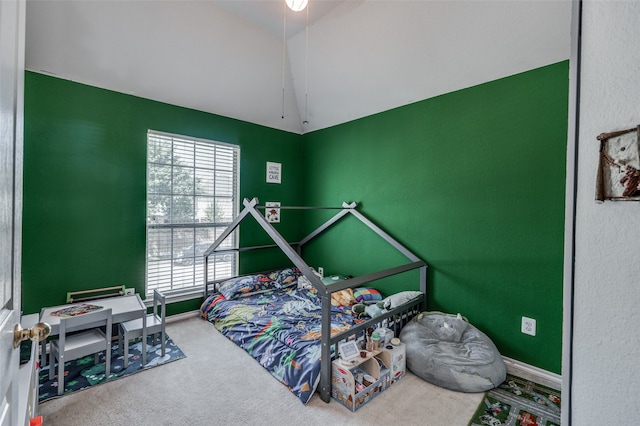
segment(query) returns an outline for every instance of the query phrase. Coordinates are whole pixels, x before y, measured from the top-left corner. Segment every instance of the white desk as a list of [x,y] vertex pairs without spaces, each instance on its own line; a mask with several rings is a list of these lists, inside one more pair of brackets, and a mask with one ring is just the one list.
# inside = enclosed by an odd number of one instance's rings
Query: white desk
[[[60,317],[51,315],[51,313],[62,309],[83,304],[89,304],[112,309],[112,320],[114,324],[123,322],[138,318],[141,318],[143,323],[142,342],[142,366],[146,365],[146,358],[147,354],[146,347],[147,338],[146,327],[146,315],[147,309],[138,294],[131,295],[119,296],[101,299],[96,299],[84,302],[80,302],[52,307],[42,308],[40,316],[40,321],[49,324],[51,327],[50,337],[59,335]],[[46,366],[46,353],[45,349],[46,341],[42,341],[42,348],[41,365]],[[128,344],[128,342],[123,342],[123,344]]]

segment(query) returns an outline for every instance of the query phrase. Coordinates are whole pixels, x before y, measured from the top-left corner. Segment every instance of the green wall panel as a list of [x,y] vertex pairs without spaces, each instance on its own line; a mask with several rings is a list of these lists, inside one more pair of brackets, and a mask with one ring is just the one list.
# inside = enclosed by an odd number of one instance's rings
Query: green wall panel
[[[261,201],[280,201],[288,205],[299,200],[302,190],[300,159],[302,154],[301,136],[231,119],[80,84],[27,71],[25,78],[25,129],[23,237],[23,312],[38,312],[41,307],[64,303],[66,292],[123,284],[144,294],[145,255],[146,133],[150,129],[237,144],[241,147],[241,197],[259,197]],[[266,184],[266,161],[280,162],[283,166],[282,185]],[[296,235],[300,226],[294,221],[284,221],[277,226],[284,235]],[[241,245],[255,244],[262,235],[249,230],[241,230]],[[274,254],[265,253],[257,258],[256,267],[280,261]],[[251,270],[255,265],[241,257],[241,269]]]
[[[428,262],[428,309],[462,314],[491,337],[504,355],[560,374],[561,353],[565,172],[568,99],[568,61],[551,65],[304,135],[305,202],[310,205],[338,205],[343,201],[359,201],[364,213]],[[326,272],[357,275],[381,269],[393,259],[394,254],[380,247],[376,234],[356,232],[354,224],[344,223],[343,230],[314,243],[306,252],[311,264],[324,265]],[[522,334],[520,330],[522,315],[537,319],[538,333],[535,337]],[[384,291],[417,286],[417,282],[398,279],[375,284]]]

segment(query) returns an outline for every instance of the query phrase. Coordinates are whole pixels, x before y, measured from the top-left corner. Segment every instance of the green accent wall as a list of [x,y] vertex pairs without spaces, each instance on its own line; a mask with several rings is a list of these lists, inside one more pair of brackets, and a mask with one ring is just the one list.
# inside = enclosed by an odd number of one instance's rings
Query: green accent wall
[[[402,107],[326,129],[304,135],[305,203],[309,205],[338,205],[343,201],[359,201],[363,212],[428,263],[428,309],[461,314],[492,338],[503,355],[560,374],[561,368],[563,261],[566,147],[568,114],[568,60]],[[340,223],[338,230],[317,241],[305,253],[310,265],[325,266],[326,273],[359,275],[407,262],[384,246],[377,235],[360,231],[355,221]],[[376,283],[383,292],[394,292],[400,289],[417,289],[417,276]],[[533,337],[521,333],[521,316],[537,319],[537,335]]]
[[[262,126],[81,84],[32,72],[25,72],[25,111],[22,299],[24,313],[39,312],[42,307],[65,303],[66,292],[124,284],[144,295],[146,195],[146,136],[149,129],[236,144],[241,147],[241,197],[258,197],[262,201],[280,201],[284,204],[294,204],[301,198],[302,190],[302,143],[300,135],[276,130]],[[282,162],[282,185],[265,183],[267,161]],[[281,261],[276,253],[263,253],[252,263],[241,260],[241,270]],[[241,245],[259,244],[264,236],[250,227],[241,230]],[[297,235],[299,227],[295,221],[284,222],[277,227],[285,235]],[[201,299],[179,304],[182,312],[200,307]]]

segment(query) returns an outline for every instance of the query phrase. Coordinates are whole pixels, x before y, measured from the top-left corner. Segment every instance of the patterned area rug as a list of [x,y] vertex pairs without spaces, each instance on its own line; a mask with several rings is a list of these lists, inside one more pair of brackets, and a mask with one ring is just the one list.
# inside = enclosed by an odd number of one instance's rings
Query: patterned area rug
[[[153,345],[150,335],[147,345],[147,364],[142,366],[141,348],[142,344],[141,338],[130,341],[129,352],[129,366],[124,370],[124,357],[117,354],[117,339],[112,343],[111,374],[105,379],[105,363],[104,350],[99,356],[99,363],[95,364],[94,355],[70,361],[65,363],[65,379],[64,384],[65,390],[62,396],[97,385],[114,380],[186,357],[181,349],[166,335],[166,342],[165,355],[161,356],[161,344]],[[58,383],[57,374],[55,374],[53,380],[49,380],[49,365],[39,369],[39,403],[58,397]]]
[[488,391],[468,426],[556,426],[560,426],[560,417],[561,395],[559,391],[516,376],[508,375],[504,383],[495,389]]

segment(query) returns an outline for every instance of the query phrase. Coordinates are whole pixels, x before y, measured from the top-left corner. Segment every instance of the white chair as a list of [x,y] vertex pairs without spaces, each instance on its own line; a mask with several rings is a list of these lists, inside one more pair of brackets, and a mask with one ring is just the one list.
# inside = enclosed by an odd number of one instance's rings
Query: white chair
[[[108,308],[71,317],[60,319],[59,338],[50,343],[49,374],[49,380],[53,379],[55,361],[58,361],[57,371],[58,379],[58,395],[62,395],[64,391],[64,366],[65,362],[84,357],[95,353],[95,364],[99,362],[99,353],[105,350],[105,378],[110,375],[111,365],[111,344],[112,310]],[[105,327],[105,332],[101,331],[101,327]]]
[[[161,352],[163,357],[165,354],[165,343],[166,339],[165,332],[165,327],[166,307],[165,296],[157,290],[154,290],[153,305],[153,313],[147,315],[146,320],[146,330],[147,336],[153,335],[153,345],[156,345],[156,339],[159,334],[161,345]],[[119,336],[118,353],[121,355],[124,348],[124,368],[128,368],[129,356],[129,341],[133,338],[142,336],[143,323],[141,318],[136,319],[121,323],[119,327]]]

